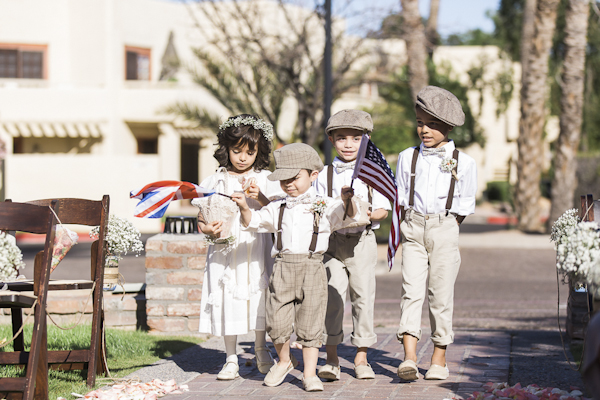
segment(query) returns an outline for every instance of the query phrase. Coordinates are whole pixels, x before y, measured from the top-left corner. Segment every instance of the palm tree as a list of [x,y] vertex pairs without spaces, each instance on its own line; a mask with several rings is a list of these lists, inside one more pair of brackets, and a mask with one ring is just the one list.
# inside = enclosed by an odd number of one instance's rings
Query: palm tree
[[554,175],[551,192],[552,203],[549,221],[550,225],[559,218],[562,213],[573,206],[573,197],[577,186],[576,171],[576,155],[580,141],[583,111],[583,103],[585,72],[585,58],[586,52],[589,5],[589,0],[569,0],[565,15],[566,22],[565,29],[565,54],[562,68],[561,85],[562,92],[561,97],[560,132],[556,148],[556,155],[554,159]]
[[[533,25],[533,33],[525,70],[523,72],[521,94],[521,109],[520,132],[518,140],[517,183],[515,193],[515,206],[519,220],[518,229],[525,231],[540,231],[544,229],[540,220],[540,211],[539,202],[541,198],[540,182],[542,167],[542,138],[546,114],[545,106],[547,98],[547,91],[548,63],[553,34],[555,29],[557,9],[560,0],[538,0]],[[522,38],[522,44],[527,39]]]

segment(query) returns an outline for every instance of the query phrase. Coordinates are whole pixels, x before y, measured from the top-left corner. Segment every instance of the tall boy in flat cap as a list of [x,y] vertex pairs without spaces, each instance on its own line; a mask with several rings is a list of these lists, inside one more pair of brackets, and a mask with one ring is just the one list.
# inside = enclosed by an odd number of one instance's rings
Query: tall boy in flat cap
[[[377,342],[373,320],[375,296],[375,274],[377,245],[374,230],[379,228],[379,221],[385,219],[391,207],[389,201],[377,191],[373,191],[362,180],[354,180],[353,186],[355,194],[366,206],[367,218],[361,218],[362,225],[347,228],[333,232],[329,240],[329,248],[325,256],[325,265],[329,276],[327,312],[325,322],[325,340],[327,356],[326,364],[320,367],[318,374],[322,379],[333,380],[340,380],[340,370],[337,346],[344,341],[343,320],[346,296],[349,291],[352,306],[353,328],[350,341],[358,349],[353,363],[356,379],[372,379],[376,377],[367,359],[367,349]],[[337,153],[337,158],[319,174],[315,187],[318,194],[336,198],[340,196],[342,187],[351,185],[358,152],[363,134],[370,134],[373,129],[373,124],[370,114],[364,111],[348,109],[338,112],[329,119],[326,132]]]
[[[267,293],[266,316],[266,327],[279,356],[279,362],[274,365],[264,379],[266,386],[276,386],[282,383],[286,376],[297,364],[290,352],[290,337],[294,329],[302,348],[304,364],[303,385],[306,391],[323,391],[323,384],[316,375],[319,348],[321,347],[327,299],[327,278],[323,261],[323,255],[327,249],[331,232],[346,227],[360,217],[360,211],[353,197],[353,191],[349,186],[341,189],[341,199],[334,200],[317,195],[312,185],[323,168],[323,163],[315,150],[307,144],[293,143],[273,152],[277,169],[267,178],[273,181],[280,181],[281,188],[288,195],[284,199],[272,202],[258,211],[249,209],[243,193],[235,193],[231,196],[240,208],[243,229],[261,233],[276,233],[271,255],[276,259]],[[348,218],[343,219],[347,203]]]
[[415,107],[418,135],[422,143],[414,148],[409,148],[400,153],[397,166],[397,177],[399,203],[402,208],[402,279],[401,317],[397,337],[404,345],[405,358],[398,368],[398,377],[407,380],[415,380],[419,377],[417,365],[417,342],[421,336],[421,312],[426,289],[428,293],[431,336],[434,347],[430,368],[425,375],[425,379],[447,379],[449,375],[445,357],[447,345],[452,344],[454,337],[452,322],[454,286],[461,262],[458,244],[459,226],[466,216],[474,213],[477,188],[476,164],[472,158],[456,149],[454,143],[448,136],[454,127],[463,125],[465,117],[459,100],[449,91],[433,86],[427,86],[418,93]]

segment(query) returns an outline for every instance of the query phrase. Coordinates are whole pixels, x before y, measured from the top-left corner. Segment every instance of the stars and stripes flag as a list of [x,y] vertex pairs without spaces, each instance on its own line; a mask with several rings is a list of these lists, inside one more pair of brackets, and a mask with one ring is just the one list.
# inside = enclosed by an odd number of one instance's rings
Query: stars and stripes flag
[[392,222],[389,236],[387,257],[390,270],[393,266],[394,258],[400,243],[400,207],[396,197],[398,197],[396,180],[393,172],[381,152],[371,141],[366,133],[362,138],[352,179],[358,178],[386,197],[389,201],[393,203],[392,218]]
[[136,206],[134,212],[134,217],[160,218],[163,216],[168,206],[172,200],[190,199],[208,196],[215,192],[207,190],[193,183],[180,181],[159,181],[148,184],[138,190],[130,191],[130,198],[140,199],[140,201]]

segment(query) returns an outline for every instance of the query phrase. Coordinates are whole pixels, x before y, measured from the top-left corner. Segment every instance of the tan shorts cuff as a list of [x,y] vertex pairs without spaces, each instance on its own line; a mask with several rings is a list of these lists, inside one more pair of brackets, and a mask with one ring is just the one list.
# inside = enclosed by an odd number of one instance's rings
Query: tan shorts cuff
[[321,339],[309,340],[298,339],[297,342],[298,343],[302,345],[303,347],[312,348],[319,348],[322,346],[322,342]]
[[402,329],[402,328],[398,330],[397,334],[397,338],[402,344],[404,334],[408,334],[417,338],[418,342],[421,338],[421,331],[420,329],[415,331],[416,330]]

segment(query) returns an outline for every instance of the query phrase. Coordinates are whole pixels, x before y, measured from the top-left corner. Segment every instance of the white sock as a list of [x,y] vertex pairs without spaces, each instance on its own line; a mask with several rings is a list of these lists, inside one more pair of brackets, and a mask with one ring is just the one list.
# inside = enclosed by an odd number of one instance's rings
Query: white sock
[[225,335],[224,338],[225,349],[227,357],[226,362],[232,362],[236,364],[238,364],[238,359],[236,350],[237,340],[237,335]]

